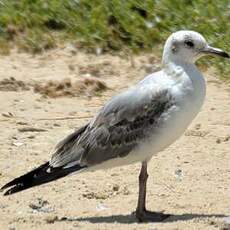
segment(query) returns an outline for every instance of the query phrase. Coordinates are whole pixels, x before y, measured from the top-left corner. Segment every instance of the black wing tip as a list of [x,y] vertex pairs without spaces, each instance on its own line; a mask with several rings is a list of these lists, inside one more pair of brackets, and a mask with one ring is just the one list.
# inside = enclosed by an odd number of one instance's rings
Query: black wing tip
[[[9,184],[11,183],[8,183],[6,184],[2,187],[1,187],[0,191],[1,193],[5,191],[3,190],[6,190],[8,188],[12,186],[12,185]],[[6,196],[4,195],[10,195],[8,193],[10,192],[8,192],[10,189],[8,190],[2,195]]]
[[68,175],[69,174],[87,167],[88,166],[84,166],[76,165],[72,167],[68,168],[65,169],[61,167],[59,168],[54,168],[54,170],[50,172],[47,172],[47,169],[50,167],[48,162],[39,167],[9,182],[3,186],[0,190],[0,192],[4,192],[4,190],[6,190],[4,194],[2,195],[6,196],[25,190],[30,188],[36,186],[50,182],[58,179]]
[[7,188],[5,184],[4,186],[0,188],[0,192],[2,192]]
[[9,182],[8,183],[1,187],[0,192],[2,192],[6,189],[14,185],[16,185],[15,180]]
[[7,196],[12,194],[11,189],[7,190],[7,191],[3,193],[3,196]]
[[[0,192],[4,192],[3,195],[5,196],[10,195],[21,190],[24,187],[22,183],[17,183],[16,180],[16,179],[6,184],[2,187],[1,186]],[[7,189],[9,190],[6,190]]]
[[5,190],[4,185],[0,190],[1,193]]
[[[3,193],[3,196],[6,196],[12,194],[11,190],[15,187],[13,187],[7,190],[6,190],[8,187],[7,186],[4,186],[0,190],[1,193]],[[5,190],[6,190],[6,191]]]
[[30,180],[34,179],[35,172],[36,173],[41,171],[39,170],[45,169],[48,167],[49,163],[47,161],[46,163],[41,165],[33,170],[19,177],[18,177],[7,183],[5,185],[0,188],[0,192],[4,192],[4,190],[9,189],[2,194],[5,196],[10,195],[14,193],[19,192],[25,189],[29,188],[32,181]]
[[3,196],[6,196],[11,195],[17,192],[24,190],[25,188],[22,187],[24,186],[19,184],[17,185],[16,185],[12,187],[3,193]]

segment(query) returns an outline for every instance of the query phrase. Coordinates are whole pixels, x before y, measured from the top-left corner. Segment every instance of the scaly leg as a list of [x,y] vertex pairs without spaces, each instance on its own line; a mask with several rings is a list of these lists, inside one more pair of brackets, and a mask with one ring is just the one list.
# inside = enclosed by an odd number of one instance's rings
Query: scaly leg
[[142,162],[142,165],[141,170],[139,176],[139,192],[138,203],[136,211],[136,218],[141,222],[158,222],[162,221],[170,216],[170,215],[165,214],[161,213],[151,212],[146,210],[146,187],[148,175],[147,172],[147,162]]

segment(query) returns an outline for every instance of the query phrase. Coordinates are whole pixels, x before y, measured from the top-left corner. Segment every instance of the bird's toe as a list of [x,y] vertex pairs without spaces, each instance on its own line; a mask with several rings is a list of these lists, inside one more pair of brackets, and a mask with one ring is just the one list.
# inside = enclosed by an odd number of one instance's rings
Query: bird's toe
[[153,212],[145,210],[143,211],[137,211],[136,210],[135,215],[139,222],[161,222],[170,217],[170,215],[169,214],[165,214],[161,213]]

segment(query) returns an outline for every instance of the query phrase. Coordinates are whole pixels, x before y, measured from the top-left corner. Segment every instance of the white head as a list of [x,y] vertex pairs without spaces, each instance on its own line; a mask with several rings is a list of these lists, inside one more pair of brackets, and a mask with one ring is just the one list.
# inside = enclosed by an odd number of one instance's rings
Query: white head
[[170,62],[181,63],[195,63],[196,60],[202,56],[207,54],[216,55],[229,58],[229,55],[225,52],[220,49],[209,46],[206,41],[202,35],[194,31],[189,31],[184,30],[173,33],[169,38],[168,38],[165,44],[163,54],[163,64],[166,64]]

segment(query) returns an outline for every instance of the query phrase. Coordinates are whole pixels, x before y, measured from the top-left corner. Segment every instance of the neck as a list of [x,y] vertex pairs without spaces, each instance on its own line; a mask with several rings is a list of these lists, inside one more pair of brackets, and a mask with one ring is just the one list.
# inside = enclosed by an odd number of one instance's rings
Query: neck
[[197,94],[200,94],[205,95],[205,81],[203,76],[194,63],[189,63],[185,61],[181,60],[175,60],[171,61],[163,59],[163,69],[167,76],[174,79],[175,80],[183,81],[186,79],[190,79],[190,80],[192,83],[193,87]]
[[198,71],[194,63],[190,63],[186,61],[182,60],[175,60],[171,61],[163,59],[163,68],[167,74],[173,76],[177,77],[181,75],[183,72],[187,72],[192,70],[197,71]]
[[164,52],[163,54],[162,61],[163,66],[166,67],[173,64],[179,66],[186,66],[191,65],[189,66],[195,65],[193,61],[189,60],[186,58],[180,58],[168,52]]

